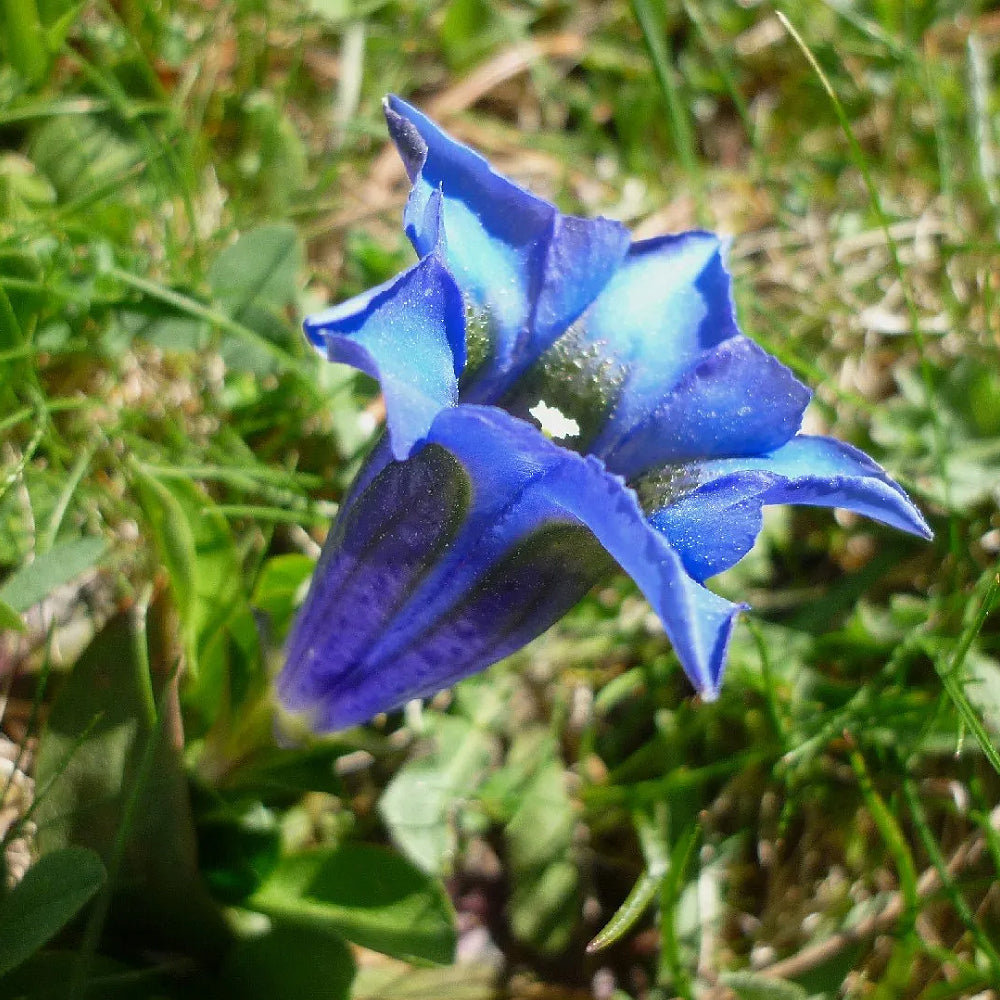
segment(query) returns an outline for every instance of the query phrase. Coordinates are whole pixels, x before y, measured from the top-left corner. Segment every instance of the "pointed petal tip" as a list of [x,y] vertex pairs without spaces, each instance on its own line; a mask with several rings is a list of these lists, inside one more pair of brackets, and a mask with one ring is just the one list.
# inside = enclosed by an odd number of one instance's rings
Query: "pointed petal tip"
[[935,534],[920,508],[916,505],[905,490],[890,477],[886,476],[889,482],[903,497],[905,513],[909,524],[899,526],[925,541],[933,541]]
[[712,594],[718,603],[719,618],[715,624],[716,632],[714,639],[708,651],[707,671],[700,676],[695,686],[702,698],[710,702],[718,699],[727,662],[729,645],[736,622],[740,614],[751,610],[747,603],[731,603],[706,589],[707,593]]
[[920,511],[914,508],[915,515],[913,535],[914,534],[926,541],[933,541],[935,536],[934,532]]
[[426,160],[428,149],[427,143],[421,133],[415,118],[419,115],[410,105],[396,96],[389,94],[383,100],[383,111],[391,138],[395,144],[411,182],[418,176]]

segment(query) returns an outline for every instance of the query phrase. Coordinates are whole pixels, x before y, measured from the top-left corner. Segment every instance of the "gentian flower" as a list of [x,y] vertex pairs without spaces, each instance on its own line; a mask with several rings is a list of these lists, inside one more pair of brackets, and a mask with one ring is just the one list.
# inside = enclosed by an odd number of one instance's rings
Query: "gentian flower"
[[[659,616],[691,683],[707,700],[717,696],[734,618],[743,609],[708,590],[703,581],[737,563],[753,546],[767,504],[806,504],[845,508],[926,538],[930,529],[902,489],[862,452],[835,440],[798,433],[810,393],[787,368],[738,331],[720,238],[701,230],[636,242],[614,220],[572,218],[495,172],[485,160],[394,96],[384,105],[389,128],[412,182],[403,222],[420,261],[387,284],[305,320],[307,338],[330,361],[351,364],[377,379],[384,395],[388,428],[342,504],[291,636],[278,693],[288,708],[306,713],[317,731],[341,729],[444,688],[514,652],[553,624],[616,564],[634,579]],[[560,441],[547,437],[532,417],[556,409],[572,433]]]

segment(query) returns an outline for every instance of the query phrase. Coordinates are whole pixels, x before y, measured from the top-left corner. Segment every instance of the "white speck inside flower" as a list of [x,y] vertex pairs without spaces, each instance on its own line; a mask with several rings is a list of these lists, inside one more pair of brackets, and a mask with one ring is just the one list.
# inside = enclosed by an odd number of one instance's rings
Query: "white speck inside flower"
[[577,421],[564,415],[558,408],[550,406],[541,400],[527,412],[538,421],[543,433],[551,438],[556,439],[578,435],[580,431],[580,427]]

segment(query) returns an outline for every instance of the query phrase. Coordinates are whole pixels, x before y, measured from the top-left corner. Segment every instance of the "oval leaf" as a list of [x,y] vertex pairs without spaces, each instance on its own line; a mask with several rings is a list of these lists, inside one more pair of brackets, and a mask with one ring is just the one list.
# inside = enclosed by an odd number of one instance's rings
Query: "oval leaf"
[[68,847],[45,855],[30,868],[16,888],[0,902],[0,975],[5,974],[26,960],[61,930],[97,892],[105,881],[106,871],[96,852],[83,847]]
[[405,960],[438,963],[452,962],[456,943],[452,907],[440,884],[399,855],[371,845],[351,844],[332,850],[309,851],[284,859],[260,891],[245,904],[279,920],[340,934],[359,945]]
[[96,564],[107,546],[102,538],[91,537],[76,539],[56,546],[16,572],[0,588],[0,600],[15,612],[22,612],[38,603],[46,597],[57,587],[72,580]]

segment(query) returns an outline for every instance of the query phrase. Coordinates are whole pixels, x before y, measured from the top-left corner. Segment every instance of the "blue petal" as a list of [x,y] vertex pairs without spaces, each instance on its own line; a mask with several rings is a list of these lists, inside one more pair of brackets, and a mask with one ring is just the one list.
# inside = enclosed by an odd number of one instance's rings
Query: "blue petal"
[[738,334],[731,294],[731,281],[722,259],[723,245],[717,236],[709,232],[694,231],[632,244],[621,267],[577,324],[581,341],[577,349],[583,355],[595,352],[610,363],[604,377],[614,381],[614,405],[600,439],[609,442],[622,436],[653,412],[702,352]]
[[762,525],[762,507],[767,504],[789,504],[844,508],[924,538],[933,536],[924,518],[902,490],[877,464],[852,446],[829,438],[799,435],[767,455],[694,463],[684,471],[690,479],[702,484],[649,517],[680,554],[689,573],[697,579],[704,579],[735,565],[752,547]]
[[604,438],[590,449],[603,457],[609,468],[631,480],[652,468],[699,459],[756,455],[779,448],[795,434],[811,394],[785,366],[744,336],[734,336],[703,353],[662,402],[615,440]]
[[688,573],[697,580],[704,580],[734,565],[752,548],[762,526],[762,509],[767,491],[774,481],[771,476],[752,473],[729,475],[701,487],[649,516],[650,523],[661,531],[681,557]]
[[458,377],[465,363],[464,308],[461,295],[445,264],[439,224],[441,194],[435,192],[427,204],[428,224],[438,227],[438,236],[425,257],[402,275],[349,301],[307,318],[304,325],[309,340],[330,360],[351,365],[379,380],[385,401],[392,452],[396,458],[407,457],[415,443],[425,436],[437,412],[458,402]]
[[583,219],[561,215],[553,206],[496,173],[485,159],[441,131],[435,124],[396,96],[385,101],[387,123],[413,184],[404,219],[408,233],[419,254],[426,253],[436,236],[427,224],[425,206],[435,190],[443,190],[449,266],[473,307],[487,312],[492,341],[490,357],[476,377],[468,399],[494,401],[594,300],[618,267],[628,248],[628,231],[618,223],[603,218]]
[[[388,462],[341,513],[328,536],[308,594],[296,620],[287,650],[286,665],[278,680],[278,693],[289,709],[314,713],[318,729],[333,729],[351,725],[390,706],[373,704],[370,712],[347,719],[344,714],[346,701],[328,704],[337,694],[342,674],[362,659],[429,569],[451,543],[468,510],[468,482],[457,462],[440,449],[425,449],[406,462]],[[376,465],[383,463],[385,455],[377,455]]]
[[389,464],[353,504],[349,519],[330,542],[294,634],[280,690],[290,708],[312,708],[316,727],[331,730],[358,723],[416,697],[427,696],[515,651],[554,623],[607,571],[609,555],[631,574],[660,615],[685,670],[707,698],[717,692],[732,622],[740,609],[693,582],[663,536],[646,522],[633,492],[598,461],[562,449],[527,424],[491,407],[463,406],[440,412],[421,451],[407,462]]

